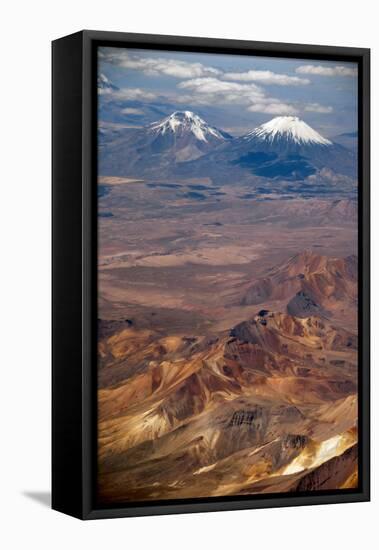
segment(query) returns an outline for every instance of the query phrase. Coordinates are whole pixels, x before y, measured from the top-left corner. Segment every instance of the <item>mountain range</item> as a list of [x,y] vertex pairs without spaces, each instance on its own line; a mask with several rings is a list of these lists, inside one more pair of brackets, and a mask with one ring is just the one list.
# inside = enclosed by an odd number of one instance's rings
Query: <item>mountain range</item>
[[[257,313],[216,336],[177,333],[164,336],[161,331],[147,330],[132,321],[99,320],[99,455],[100,493],[103,501],[157,498],[182,498],[194,496],[302,490],[354,485],[350,477],[356,475],[356,438],[357,339],[355,333],[337,326],[334,319],[322,318],[311,311],[299,317],[290,313],[257,308]],[[337,299],[339,308],[345,307],[345,297],[351,298],[350,283],[355,277],[355,258],[332,258],[304,251],[268,274],[266,279],[281,288],[281,295],[287,299],[298,287],[290,282],[292,278],[311,284],[321,304]],[[267,296],[262,296],[253,302],[266,304]]]
[[259,279],[245,289],[241,289],[241,297],[239,301],[241,305],[251,305],[281,300],[289,300],[287,304],[287,313],[302,318],[312,315],[318,315],[324,317],[333,317],[334,312],[341,308],[342,302],[346,310],[349,306],[353,312],[357,308],[357,283],[358,269],[357,256],[353,255],[343,258],[331,258],[327,256],[318,255],[308,249],[290,258],[285,264],[274,268],[264,277]]
[[232,181],[238,178],[243,180],[254,177],[290,181],[299,181],[327,169],[334,173],[356,179],[356,154],[351,150],[322,136],[302,120],[294,116],[279,116],[239,137],[233,137],[223,130],[210,125],[197,115],[190,111],[176,111],[169,116],[141,128],[125,128],[118,131],[99,151],[100,174],[107,175],[131,176],[160,178],[165,177],[208,177],[215,181]]

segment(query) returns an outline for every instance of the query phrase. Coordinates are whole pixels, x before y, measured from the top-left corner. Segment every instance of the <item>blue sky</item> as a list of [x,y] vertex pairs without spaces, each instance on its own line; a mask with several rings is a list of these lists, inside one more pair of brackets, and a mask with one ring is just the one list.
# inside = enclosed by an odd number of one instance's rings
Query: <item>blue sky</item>
[[127,122],[130,117],[134,124],[150,122],[157,119],[153,115],[155,106],[166,112],[180,109],[194,111],[210,123],[234,134],[242,134],[278,115],[297,115],[326,137],[332,137],[338,134],[357,130],[357,68],[355,64],[312,60],[175,52],[103,47],[99,49],[99,70],[118,90],[103,90],[100,96],[100,105],[114,100],[120,112],[120,121]]

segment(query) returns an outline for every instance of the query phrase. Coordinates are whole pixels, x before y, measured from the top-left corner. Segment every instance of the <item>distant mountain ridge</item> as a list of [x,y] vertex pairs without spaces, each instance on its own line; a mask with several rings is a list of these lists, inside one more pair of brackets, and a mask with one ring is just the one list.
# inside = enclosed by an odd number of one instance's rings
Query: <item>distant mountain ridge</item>
[[277,179],[293,181],[302,180],[326,168],[351,178],[356,178],[357,163],[355,154],[346,148],[325,138],[304,122],[297,117],[276,117],[270,121],[262,125],[243,136],[235,138],[202,158],[196,163],[181,168],[189,173],[192,169],[198,175],[212,175],[216,178],[232,177],[237,169],[245,174],[250,174],[269,179]]
[[291,181],[300,181],[326,168],[344,176],[356,178],[356,155],[350,150],[324,137],[299,118],[291,116],[282,116],[276,117],[241,137],[234,137],[220,129],[213,126],[191,111],[175,111],[171,115],[141,128],[127,129],[101,151],[100,158],[100,169],[102,174],[129,176],[148,177],[152,175],[162,177],[208,177],[217,182],[228,181],[232,178],[250,178],[256,176],[267,179],[275,179]]
[[342,133],[338,135],[333,138],[333,141],[351,150],[356,154],[357,154],[358,142],[358,131],[351,131],[353,132],[348,132]]
[[337,258],[316,254],[308,249],[290,258],[286,263],[274,268],[264,277],[254,282],[251,286],[244,290],[240,299],[240,305],[258,305],[269,301],[282,300],[287,301],[287,312],[291,315],[302,318],[311,315],[332,316],[334,311],[339,309],[341,303],[348,304],[354,309],[357,303],[357,283],[358,271],[357,256],[353,255],[343,258]]

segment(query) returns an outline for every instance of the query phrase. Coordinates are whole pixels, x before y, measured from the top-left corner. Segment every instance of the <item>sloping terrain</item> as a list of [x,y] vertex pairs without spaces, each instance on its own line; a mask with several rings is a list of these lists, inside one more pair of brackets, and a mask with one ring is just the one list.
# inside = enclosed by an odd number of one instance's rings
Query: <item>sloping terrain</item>
[[289,116],[279,116],[260,126],[243,136],[235,138],[221,145],[200,158],[184,164],[177,167],[177,174],[184,175],[191,173],[195,175],[212,177],[215,182],[222,181],[233,181],[234,176],[241,180],[249,175],[263,178],[268,180],[299,181],[304,185],[308,177],[319,175],[320,171],[327,169],[346,178],[356,179],[357,175],[356,154],[339,143],[335,143],[325,138],[304,122],[297,117]]
[[[269,201],[260,189],[258,196],[242,187],[213,187],[209,181],[192,179],[179,182],[152,182],[127,178],[101,178],[99,205],[104,216],[100,222],[98,353],[98,496],[100,503],[193,497],[348,488],[357,486],[357,460],[354,449],[357,442],[357,263],[355,239],[356,201],[342,198],[278,199]],[[187,194],[198,193],[201,199]]]
[[[354,68],[305,67],[306,79],[297,63],[272,58],[265,71],[263,60],[251,71],[242,59],[210,54],[200,64],[192,54],[99,48],[98,111],[98,156],[97,453],[97,501],[102,506],[155,500],[347,490],[358,486],[358,356],[358,214],[357,141],[355,116],[356,72]],[[335,80],[319,75],[337,72],[342,85],[337,89]],[[279,62],[280,72],[270,70]]]
[[304,251],[277,267],[268,272],[266,276],[259,279],[246,289],[241,290],[240,304],[245,305],[251,305],[274,301],[280,301],[287,302],[286,309],[289,314],[299,317],[306,317],[310,315],[318,315],[322,317],[331,318],[342,313],[356,318],[357,302],[357,280],[358,276],[357,257],[353,255],[343,258],[334,258],[316,254],[311,251]]
[[329,170],[334,181],[331,194],[336,188],[338,177],[341,181],[338,187],[340,192],[357,176],[356,155],[349,149],[322,136],[298,117],[276,117],[241,137],[233,137],[226,132],[209,124],[192,111],[175,111],[171,115],[146,126],[138,127],[100,128],[99,170],[102,175],[113,175],[135,177],[165,177],[177,178],[190,177],[208,177],[215,183],[225,182],[230,183],[237,178],[255,188],[258,179],[266,183],[268,190],[273,179],[284,182],[299,182],[304,189],[308,177],[317,178],[320,193],[327,193],[329,188],[323,186],[322,171]]
[[[356,337],[347,331],[336,330],[333,325],[316,317],[301,319],[285,314],[262,311],[253,318],[234,327],[229,334],[213,340],[180,337],[162,338],[127,327],[101,341],[101,353],[115,360],[106,367],[110,380],[119,367],[118,359],[130,366],[129,376],[118,384],[104,387],[99,392],[99,423],[100,495],[105,502],[109,498],[117,501],[150,498],[171,498],[240,493],[260,479],[288,475],[295,468],[298,480],[334,456],[339,455],[356,442]],[[139,369],[133,369],[127,358],[132,356]],[[299,490],[294,483],[290,490]]]
[[179,163],[190,161],[198,158],[231,138],[227,133],[208,124],[197,115],[189,111],[176,111],[170,115],[145,127],[132,129],[126,129],[111,141],[101,143],[108,145],[100,149],[99,154],[100,172],[104,174],[110,173],[115,174],[125,174],[143,176],[150,175],[154,177],[157,172],[158,165],[160,175],[170,172],[172,167]]

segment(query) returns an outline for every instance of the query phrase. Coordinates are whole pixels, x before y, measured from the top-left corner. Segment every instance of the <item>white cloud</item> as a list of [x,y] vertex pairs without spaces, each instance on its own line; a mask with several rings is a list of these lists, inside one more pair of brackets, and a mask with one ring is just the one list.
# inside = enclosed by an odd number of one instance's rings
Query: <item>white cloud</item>
[[121,113],[127,115],[142,115],[144,114],[143,110],[136,108],[123,108],[125,109],[121,109]]
[[122,88],[111,93],[112,99],[124,101],[133,100],[140,100],[151,101],[157,98],[156,94],[140,88]]
[[[171,76],[180,80],[176,87],[179,93],[171,92],[154,93],[141,88],[132,88],[112,89],[106,77],[102,83],[103,89],[99,89],[99,93],[105,95],[111,99],[122,101],[134,100],[147,101],[153,101],[160,96],[173,102],[191,105],[233,104],[244,106],[249,112],[257,112],[275,115],[292,115],[300,112],[331,113],[334,108],[316,103],[305,104],[301,102],[298,105],[269,96],[264,87],[265,85],[292,86],[302,86],[310,84],[310,79],[278,73],[268,70],[249,70],[245,72],[224,72],[218,69],[198,63],[191,63],[186,61],[160,57],[146,57],[123,49],[106,47],[101,49],[99,54],[102,61],[113,64],[128,70],[137,70],[148,76]],[[352,76],[357,73],[353,66],[342,66],[313,65],[309,64],[298,67],[296,73],[313,75],[318,74],[330,76],[335,75]],[[124,114],[141,114],[128,109],[124,109]]]
[[295,69],[297,74],[303,74],[313,75],[330,76],[346,76],[350,77],[357,76],[357,71],[356,67],[350,67],[339,65],[331,67],[324,65],[303,65]]
[[206,66],[201,63],[192,63],[182,60],[163,57],[146,57],[135,54],[131,54],[126,50],[118,48],[112,48],[106,47],[99,50],[99,56],[102,61],[113,64],[126,69],[138,70],[149,76],[157,76],[161,75],[170,76],[180,79],[190,79],[208,77],[220,77],[230,80],[249,82],[255,81],[264,84],[275,84],[284,86],[289,85],[305,85],[311,83],[308,79],[277,73],[267,70],[250,70],[246,72],[229,72],[225,73],[221,70],[210,66]]
[[322,114],[327,114],[333,112],[333,108],[330,106],[324,106],[317,103],[310,103],[312,104],[307,104],[304,109],[305,111],[310,112],[314,112]]
[[192,78],[213,75],[218,75],[222,72],[216,68],[204,66],[202,63],[190,63],[185,61],[166,58],[142,57],[135,55],[131,55],[125,50],[118,48],[104,48],[100,50],[99,56],[104,61],[126,69],[139,70],[145,74],[151,76],[157,76],[161,75],[170,76],[181,79]]
[[290,76],[285,74],[275,73],[271,71],[267,70],[250,70],[246,72],[240,73],[231,72],[223,74],[223,78],[231,80],[244,81],[254,81],[263,84],[269,85],[273,84],[282,86],[297,85],[306,85],[310,83],[309,79],[300,78],[295,76]]
[[190,91],[191,95],[184,94],[179,100],[182,102],[188,102],[200,104],[207,104],[224,103],[237,104],[246,106],[248,111],[272,114],[286,114],[291,115],[297,113],[297,109],[292,105],[283,102],[275,98],[267,96],[262,88],[253,83],[240,83],[222,80],[215,78],[198,78],[179,83],[177,87],[182,90]]
[[227,103],[231,102],[244,103],[264,98],[264,91],[259,87],[254,84],[244,84],[221,80],[217,78],[207,77],[209,78],[198,78],[184,81],[178,84],[179,89],[189,90],[203,98],[207,98],[211,103],[216,99]]
[[297,110],[294,106],[276,101],[265,103],[258,103],[250,105],[247,110],[251,112],[256,112],[269,114],[276,115],[290,115],[297,114]]

